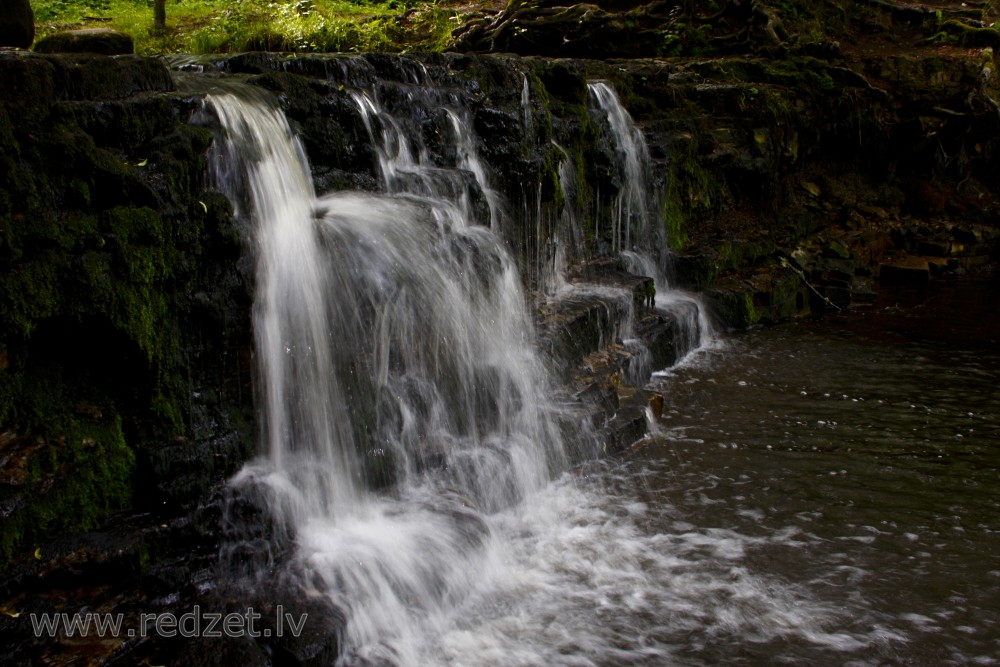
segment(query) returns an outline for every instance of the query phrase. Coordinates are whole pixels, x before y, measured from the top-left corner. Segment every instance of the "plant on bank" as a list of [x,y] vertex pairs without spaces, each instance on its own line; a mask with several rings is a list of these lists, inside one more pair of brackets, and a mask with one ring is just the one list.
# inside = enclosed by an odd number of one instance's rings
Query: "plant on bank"
[[165,29],[159,30],[154,27],[153,0],[35,0],[36,33],[40,37],[61,30],[85,27],[109,27],[133,36],[138,54],[176,53],[216,53],[255,50],[316,52],[339,52],[362,51],[395,52],[416,50],[439,51],[449,44],[452,13],[431,2],[380,0],[349,2],[345,0],[173,0],[167,5]]

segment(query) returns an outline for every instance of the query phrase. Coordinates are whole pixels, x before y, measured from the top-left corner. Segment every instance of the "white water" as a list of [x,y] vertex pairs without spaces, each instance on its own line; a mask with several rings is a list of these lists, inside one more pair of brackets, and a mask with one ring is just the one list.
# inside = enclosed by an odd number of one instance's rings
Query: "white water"
[[[247,176],[219,172],[217,179],[234,193],[246,192],[256,232],[258,293],[255,314],[266,456],[247,466],[232,483],[265,497],[280,524],[290,526],[311,582],[348,612],[348,644],[354,653],[418,664],[421,637],[488,576],[496,548],[483,517],[523,501],[568,466],[553,393],[536,352],[533,330],[514,263],[488,227],[471,224],[467,173],[479,162],[459,114],[450,112],[463,169],[449,172],[422,164],[394,119],[360,93],[356,98],[379,150],[387,189],[403,194],[381,197],[350,193],[314,198],[304,155],[280,113],[257,99],[224,95],[210,98],[229,140],[216,163],[241,166]],[[387,499],[366,491],[367,483],[396,483],[398,498]]]
[[521,95],[522,123],[524,128],[525,136],[528,141],[533,141],[534,137],[534,126],[532,117],[533,113],[531,102],[531,97],[529,80],[526,74],[522,73],[522,90]]
[[[433,165],[376,101],[359,93],[356,100],[378,150],[389,197],[347,193],[315,198],[304,154],[281,114],[263,100],[223,94],[209,99],[228,136],[216,156],[216,183],[241,198],[254,225],[258,259],[255,331],[260,369],[263,454],[232,480],[233,487],[262,496],[296,545],[289,572],[297,572],[303,588],[328,597],[344,611],[348,621],[339,665],[659,665],[690,661],[692,642],[746,637],[755,642],[797,637],[840,651],[861,641],[826,629],[836,614],[811,600],[807,592],[753,573],[743,562],[745,549],[762,539],[795,545],[795,534],[755,537],[720,528],[699,528],[671,518],[668,498],[653,509],[627,491],[643,481],[599,465],[573,476],[566,472],[574,448],[587,449],[587,434],[559,404],[536,350],[532,326],[514,264],[485,220],[473,221],[474,138],[456,121],[456,143],[467,147],[457,170]],[[392,494],[368,489],[394,481]]]
[[612,87],[604,81],[594,81],[587,85],[599,108],[605,113],[619,152],[619,162],[622,168],[619,191],[615,198],[612,223],[612,252],[619,252],[633,249],[633,242],[641,245],[649,243],[656,208],[653,202],[654,197],[650,167],[650,156],[644,137],[620,102]]
[[327,258],[320,245],[320,230],[313,222],[314,191],[304,152],[280,111],[259,99],[226,96],[212,98],[213,107],[229,138],[222,146],[215,177],[222,185],[239,192],[233,200],[247,199],[254,223],[258,257],[254,331],[262,382],[262,437],[272,469],[286,472],[292,493],[280,500],[297,505],[312,503],[314,511],[351,513],[359,499],[352,420],[341,386],[336,380],[341,360],[330,344],[329,324],[337,307]]
[[669,257],[665,236],[654,223],[661,208],[653,183],[650,155],[644,136],[620,101],[612,87],[605,82],[595,81],[588,86],[599,108],[606,116],[611,134],[617,147],[621,186],[613,205],[613,246],[619,253],[630,273],[653,278],[656,290],[655,307],[675,319],[679,333],[676,342],[681,363],[692,354],[716,344],[717,338],[706,307],[696,295],[670,287],[663,264]]
[[[682,290],[672,289],[659,266],[646,254],[636,252],[626,251],[621,254],[628,270],[633,274],[653,277],[656,288],[654,303],[657,309],[667,313],[677,321],[679,334],[676,341],[680,357],[677,363],[684,363],[684,358],[721,344],[716,335],[707,309],[697,295]],[[666,369],[653,369],[658,372]]]

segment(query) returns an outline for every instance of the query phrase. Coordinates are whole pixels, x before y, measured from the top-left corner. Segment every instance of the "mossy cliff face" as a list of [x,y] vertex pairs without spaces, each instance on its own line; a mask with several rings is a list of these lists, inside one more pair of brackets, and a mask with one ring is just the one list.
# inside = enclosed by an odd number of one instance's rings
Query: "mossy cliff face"
[[657,167],[665,182],[663,217],[673,252],[684,255],[675,262],[677,282],[711,291],[723,319],[739,326],[870,301],[880,278],[925,281],[938,274],[967,274],[990,270],[997,261],[996,140],[1000,111],[995,50],[1000,47],[1000,12],[995,3],[937,3],[931,6],[896,1],[819,3],[802,0],[720,0],[704,3],[601,0],[573,5],[542,0],[514,0],[501,11],[471,16],[455,32],[457,51],[481,53],[516,53],[523,56],[622,57],[609,75],[629,91],[626,106],[642,124],[657,153],[671,156]]
[[[375,90],[387,104],[407,105],[410,93],[422,88],[467,114],[493,187],[505,195],[507,219],[502,231],[529,288],[541,288],[559,239],[574,272],[613,250],[609,224],[615,195],[623,186],[614,143],[587,84],[598,79],[612,84],[648,139],[659,212],[649,241],[670,247],[677,283],[708,290],[722,320],[736,327],[862,300],[874,291],[881,266],[911,269],[902,254],[926,258],[925,271],[983,271],[995,260],[998,180],[996,86],[991,52],[977,49],[937,49],[876,55],[759,57],[606,61],[462,55],[314,57],[251,54],[215,61],[213,70],[249,76],[249,83],[272,90],[303,136],[319,191],[378,188],[377,160],[351,90]],[[226,198],[203,189],[210,130],[188,123],[202,100],[176,92],[166,67],[154,60],[7,53],[0,58],[0,174],[6,186],[0,194],[0,424],[7,449],[23,459],[5,490],[4,556],[27,553],[51,531],[92,526],[99,514],[116,507],[190,506],[252,451],[250,344],[251,258]],[[417,128],[434,160],[455,162],[446,116],[430,109]],[[98,493],[85,493],[58,482],[70,476]],[[65,509],[74,497],[88,498],[84,508]]]
[[[227,319],[244,323],[248,292],[238,268],[225,262],[241,256],[240,238],[227,231],[233,224],[228,201],[201,191],[211,133],[183,122],[198,103],[175,94],[169,74],[159,62],[134,58],[62,57],[0,53],[0,182],[0,397],[0,425],[4,457],[16,462],[4,469],[1,561],[29,552],[54,532],[91,528],[111,510],[179,501],[162,450],[198,449],[241,421],[232,399],[222,415],[208,415],[226,392],[249,394],[242,361],[249,338],[244,327],[226,327]],[[210,457],[197,465],[210,470],[218,464]]]
[[[650,298],[650,280],[624,275],[609,225],[616,194],[625,186],[605,115],[596,108],[587,84],[598,79],[612,84],[648,141],[657,213],[646,241],[672,253],[675,282],[706,291],[725,325],[744,326],[867,299],[882,279],[988,270],[997,259],[999,98],[991,53],[976,48],[827,57],[810,55],[600,61],[447,54],[412,56],[333,56],[241,55],[208,63],[214,75],[232,73],[273,92],[304,140],[318,191],[379,188],[377,158],[351,90],[377,91],[380,102],[399,110],[421,107],[414,126],[432,159],[450,167],[459,163],[445,106],[469,122],[493,188],[503,193],[507,211],[500,231],[531,289],[541,289],[558,240],[564,244],[570,276],[629,287],[637,304]],[[191,122],[202,98],[177,92],[164,65],[150,59],[0,53],[0,390],[0,557],[19,559],[15,578],[2,582],[20,608],[66,608],[57,580],[103,586],[107,609],[142,596],[179,605],[198,600],[219,553],[221,502],[201,502],[254,451],[251,374],[252,252],[225,196],[205,190],[206,154],[213,132]],[[599,355],[602,368],[620,384],[628,354],[614,342],[615,315],[598,302],[574,312],[542,313],[557,364],[569,375],[580,355]],[[248,558],[270,558],[266,516],[257,508],[235,502],[224,520]],[[68,545],[50,536],[91,529],[115,509],[144,510],[140,528],[125,519]],[[25,614],[17,621],[0,619],[0,637],[28,643]],[[676,351],[661,321],[657,358],[667,364]],[[598,393],[593,402],[621,415],[618,392]],[[642,419],[629,421],[623,447],[642,434]],[[15,656],[43,655],[37,644]]]
[[725,320],[737,326],[786,318],[799,313],[868,303],[898,263],[922,262],[922,280],[937,274],[967,275],[992,270],[997,263],[998,201],[997,139],[1000,119],[995,103],[997,88],[990,51],[954,49],[854,55],[837,62],[813,59],[688,62],[673,76],[691,78],[674,96],[713,114],[690,113],[688,152],[672,166],[687,172],[681,200],[683,245],[675,246],[678,282],[709,291]]
[[[995,101],[1000,95],[990,50],[934,47],[822,54],[605,61],[461,55],[330,57],[251,54],[216,62],[214,68],[258,75],[250,81],[273,90],[304,135],[319,190],[377,186],[377,165],[350,89],[376,90],[384,101],[407,100],[416,88],[432,89],[468,114],[492,183],[507,199],[505,237],[529,287],[540,287],[560,239],[573,269],[613,250],[610,224],[615,196],[624,185],[606,118],[596,108],[587,84],[597,79],[612,83],[650,145],[654,196],[660,208],[649,240],[670,250],[676,283],[710,292],[724,322],[738,327],[871,300],[881,270],[914,255],[926,256],[925,270],[961,274],[989,270],[996,260],[998,201],[997,141],[1000,117]],[[414,130],[433,152],[448,131],[431,111]],[[453,158],[442,152],[431,157],[444,163]]]

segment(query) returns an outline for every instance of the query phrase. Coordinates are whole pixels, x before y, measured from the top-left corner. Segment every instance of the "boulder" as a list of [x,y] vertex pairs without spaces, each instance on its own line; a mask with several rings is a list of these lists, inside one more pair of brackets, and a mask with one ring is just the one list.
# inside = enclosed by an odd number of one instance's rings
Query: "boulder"
[[34,40],[34,17],[29,0],[5,0],[0,6],[0,47],[8,47],[29,48]]
[[34,46],[35,52],[48,53],[89,53],[103,55],[121,55],[134,53],[134,44],[131,36],[106,28],[93,28],[67,31],[53,34],[39,40]]

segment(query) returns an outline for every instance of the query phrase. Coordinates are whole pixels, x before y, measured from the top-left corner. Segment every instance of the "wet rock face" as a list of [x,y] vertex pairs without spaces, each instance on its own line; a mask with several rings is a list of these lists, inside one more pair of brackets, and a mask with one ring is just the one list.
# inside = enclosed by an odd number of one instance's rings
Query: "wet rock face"
[[[615,294],[565,301],[539,316],[540,341],[583,407],[608,421],[610,448],[625,448],[643,434],[644,374],[677,358],[674,323],[647,307],[649,278],[624,274],[607,255],[612,198],[623,187],[601,115],[593,112],[587,82],[599,79],[612,83],[648,138],[654,179],[663,196],[661,224],[674,254],[674,283],[706,291],[724,325],[741,327],[869,301],[881,280],[929,280],[941,273],[984,272],[1000,260],[997,207],[1000,119],[990,105],[996,84],[980,83],[981,63],[953,55],[833,64],[811,57],[783,61],[743,58],[616,63],[466,55],[323,57],[247,54],[218,62],[218,70],[251,75],[251,84],[271,90],[304,140],[318,191],[379,188],[377,158],[350,90],[378,90],[385,105],[402,110],[433,88],[435,104],[413,124],[433,160],[454,166],[459,160],[446,110],[461,108],[475,129],[491,183],[510,200],[509,224],[500,230],[533,289],[557,232],[571,241],[566,253],[577,279],[619,288]],[[212,140],[212,120],[199,117],[199,96],[178,93],[164,65],[144,58],[0,53],[0,182],[0,345],[0,451],[9,463],[0,476],[4,558],[14,555],[16,571],[0,599],[38,597],[38,609],[60,609],[58,581],[82,589],[90,576],[109,586],[108,608],[148,595],[165,611],[187,611],[195,601],[225,609],[225,599],[210,599],[222,540],[240,542],[234,561],[259,562],[277,545],[263,513],[234,503],[247,514],[235,523],[213,491],[255,451],[251,325],[254,263],[228,199],[204,189],[205,155]],[[295,644],[236,642],[203,651],[195,644],[142,644],[120,654],[118,664],[174,660],[187,664],[329,664],[335,652],[340,612],[316,602],[315,617],[329,623]],[[48,541],[53,534],[96,527],[111,509],[133,509],[113,526],[75,541]],[[630,312],[648,347],[648,360],[621,340],[621,322]],[[438,466],[450,443],[428,440],[421,465]],[[392,461],[372,459],[371,483],[391,484]],[[28,636],[14,620],[0,617],[0,638]],[[36,646],[10,656],[28,663],[45,652]],[[582,202],[572,228],[566,202],[571,194]],[[263,589],[259,604],[285,598]],[[576,177],[562,180],[564,165],[574,165]]]
[[0,47],[29,48],[34,40],[34,16],[29,0],[6,0],[0,7]]
[[60,32],[42,38],[34,46],[34,51],[41,53],[87,53],[103,55],[122,55],[134,53],[134,43],[130,36],[120,32],[104,28],[91,28]]
[[[880,70],[871,59],[857,62],[853,78],[842,67],[809,57],[780,62],[747,58],[616,63],[461,55],[329,57],[248,54],[221,60],[218,70],[253,74],[251,83],[272,90],[303,138],[319,191],[379,188],[375,153],[350,90],[377,90],[386,106],[406,108],[411,94],[438,94],[415,126],[433,159],[451,165],[458,160],[445,107],[461,107],[475,129],[491,183],[509,199],[510,224],[502,230],[530,286],[535,287],[555,234],[568,235],[565,186],[586,203],[568,256],[579,264],[609,249],[610,200],[622,186],[600,114],[593,113],[586,82],[604,78],[618,89],[649,141],[655,181],[665,198],[662,223],[674,254],[676,282],[713,290],[729,323],[741,325],[808,312],[810,304],[858,304],[874,291],[880,263],[892,277],[902,254],[938,257],[926,271],[979,271],[995,259],[997,237],[987,219],[996,206],[996,113],[988,106],[992,89],[978,81],[983,68],[961,56],[893,57]],[[6,94],[0,118],[0,169],[10,187],[0,195],[0,215],[11,234],[6,259],[18,268],[5,309],[0,334],[1,376],[17,383],[34,375],[30,360],[47,354],[30,331],[60,330],[81,323],[84,311],[101,314],[82,331],[119,330],[139,378],[119,378],[136,396],[122,413],[122,433],[136,452],[140,505],[184,506],[252,451],[249,324],[253,269],[229,203],[220,194],[203,191],[204,154],[212,129],[190,125],[200,101],[177,93],[164,66],[148,59],[7,54],[0,59],[0,81]],[[603,318],[598,308],[553,337],[566,349],[600,335],[587,321]],[[939,217],[982,217],[921,233],[916,216],[926,208]],[[26,429],[27,404],[4,408],[3,423]],[[96,369],[82,369],[74,393],[115,384],[95,382]],[[575,165],[578,183],[560,183],[560,165]],[[115,391],[102,389],[110,404],[118,401]],[[150,317],[129,315],[126,302]],[[939,161],[941,155],[964,155],[962,160]],[[61,410],[79,421],[73,404]],[[204,333],[194,345],[191,330]]]
[[0,501],[4,502],[1,560],[31,558],[32,549],[65,529],[86,530],[103,521],[109,511],[139,507],[173,511],[193,505],[250,454],[253,438],[248,317],[252,286],[240,262],[244,242],[225,197],[202,191],[206,151],[212,139],[211,131],[185,122],[200,106],[199,101],[174,94],[170,73],[157,61],[133,57],[55,56],[30,53],[0,53],[0,201],[0,285],[0,425],[4,458],[16,452],[17,466],[6,469],[19,483],[0,485]]

